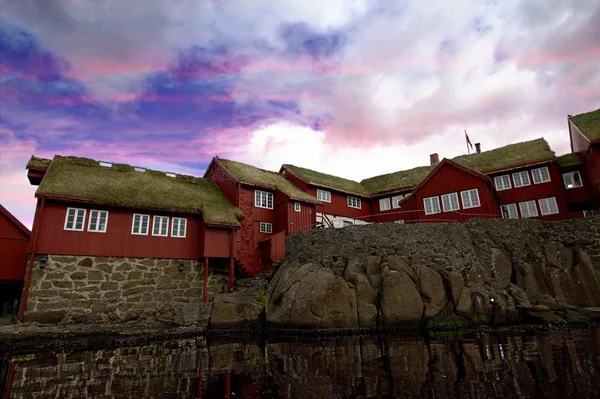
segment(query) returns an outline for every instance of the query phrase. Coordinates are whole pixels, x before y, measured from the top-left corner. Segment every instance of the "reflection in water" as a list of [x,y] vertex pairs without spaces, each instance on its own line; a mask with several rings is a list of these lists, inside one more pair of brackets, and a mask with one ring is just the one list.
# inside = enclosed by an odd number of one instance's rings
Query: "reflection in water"
[[99,350],[76,353],[38,354],[2,358],[0,365],[3,398],[250,398],[375,398],[383,397],[406,398],[600,398],[600,328],[565,332],[490,334],[476,333],[460,336],[412,337],[392,335],[266,341],[262,339],[245,342],[240,338],[203,339],[199,338],[162,342],[146,346]]

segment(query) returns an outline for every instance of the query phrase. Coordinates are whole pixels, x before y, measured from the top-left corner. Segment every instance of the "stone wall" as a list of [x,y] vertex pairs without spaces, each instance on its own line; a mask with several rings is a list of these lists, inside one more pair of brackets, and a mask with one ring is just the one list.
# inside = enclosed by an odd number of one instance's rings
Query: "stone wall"
[[[89,322],[124,322],[136,320],[145,320],[187,325],[194,324],[203,319],[202,313],[208,310],[202,305],[203,289],[203,266],[199,261],[185,260],[183,272],[179,271],[177,260],[134,258],[66,256],[49,255],[44,269],[39,269],[39,259],[34,264],[25,317],[26,322],[52,323]],[[227,276],[213,272],[209,266],[209,294],[225,291],[227,284]]]

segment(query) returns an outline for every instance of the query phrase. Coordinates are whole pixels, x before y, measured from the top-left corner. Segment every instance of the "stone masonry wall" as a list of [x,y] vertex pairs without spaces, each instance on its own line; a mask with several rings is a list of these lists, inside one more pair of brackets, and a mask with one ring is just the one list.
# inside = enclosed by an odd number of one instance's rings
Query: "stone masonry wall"
[[[42,323],[121,322],[145,319],[155,321],[185,325],[194,324],[202,319],[202,312],[207,310],[202,304],[203,290],[203,265],[197,260],[184,260],[184,271],[180,273],[177,260],[167,259],[67,256],[49,255],[44,269],[39,269],[39,259],[34,262],[31,284],[26,306],[25,321]],[[209,294],[224,291],[227,285],[227,276],[216,274],[209,268]]]

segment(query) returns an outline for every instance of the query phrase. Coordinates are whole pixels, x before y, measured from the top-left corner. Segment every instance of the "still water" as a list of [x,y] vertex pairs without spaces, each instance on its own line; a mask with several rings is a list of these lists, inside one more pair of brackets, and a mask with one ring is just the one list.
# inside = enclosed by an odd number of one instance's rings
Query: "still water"
[[573,331],[486,333],[422,336],[390,335],[292,339],[258,338],[250,339],[219,337],[165,341],[144,346],[113,348],[81,352],[45,353],[2,357],[0,375],[3,398],[327,398],[600,398],[600,327]]

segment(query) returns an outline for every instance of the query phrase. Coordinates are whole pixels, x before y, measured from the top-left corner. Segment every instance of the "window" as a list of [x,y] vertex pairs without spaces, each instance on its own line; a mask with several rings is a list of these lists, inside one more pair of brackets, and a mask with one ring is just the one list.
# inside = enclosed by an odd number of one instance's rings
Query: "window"
[[551,197],[547,198],[539,199],[538,202],[540,210],[541,215],[546,215],[555,214],[559,213],[555,197]]
[[458,197],[457,193],[451,193],[449,194],[445,194],[441,196],[442,200],[442,204],[444,212],[454,211],[460,209],[458,201]]
[[301,212],[301,204],[299,202],[295,202],[294,204],[294,208],[295,212]]
[[392,199],[392,208],[397,209],[395,208],[400,208],[400,206],[399,204],[402,199],[406,197],[406,195],[404,194],[399,194],[401,195],[393,196]]
[[260,233],[272,233],[272,225],[271,223],[261,222],[260,223]]
[[513,173],[513,179],[515,188],[516,187],[520,187],[530,185],[529,175],[527,171],[523,171],[521,172]]
[[186,236],[186,231],[187,219],[185,218],[173,217],[172,220],[171,236],[174,237],[185,238]]
[[427,215],[440,213],[439,196],[425,198],[423,198],[424,203],[425,213]]
[[133,214],[132,234],[137,235],[148,235],[148,228],[150,217],[149,215],[137,214]]
[[547,167],[543,167],[541,168],[532,169],[532,171],[531,171],[534,184],[538,184],[551,181],[550,177],[549,172]]
[[500,191],[512,188],[511,184],[510,177],[509,175],[503,175],[501,176],[496,176],[494,179],[495,184],[497,192],[498,191]]
[[574,171],[567,173],[563,173],[563,178],[564,184],[567,189],[575,188],[583,186],[581,178],[579,171]]
[[477,189],[470,189],[472,190],[462,191],[461,194],[462,204],[464,209],[479,207],[480,206],[480,202]]
[[152,235],[155,236],[168,236],[168,223],[169,217],[163,216],[154,216],[153,232]]
[[67,212],[66,217],[64,228],[65,230],[82,231],[84,230],[84,223],[85,219],[86,211],[85,209],[77,208],[67,208]]
[[317,198],[321,201],[327,202],[331,202],[331,194],[330,192],[325,190],[317,189]]
[[273,209],[273,193],[257,190],[255,192],[255,206],[257,207],[269,209]]
[[354,208],[361,209],[361,199],[359,198],[348,196],[347,199],[348,207]]
[[379,205],[380,211],[385,211],[391,209],[390,198],[383,198],[379,200]]
[[90,210],[90,216],[88,224],[88,231],[93,232],[107,232],[107,227],[108,211]]
[[511,204],[501,205],[500,210],[501,210],[501,214],[503,219],[516,219],[520,218],[518,216],[516,204],[512,203],[514,204]]
[[537,217],[538,215],[536,204],[534,200],[531,201],[521,202],[520,201],[519,205],[521,216],[524,218]]

